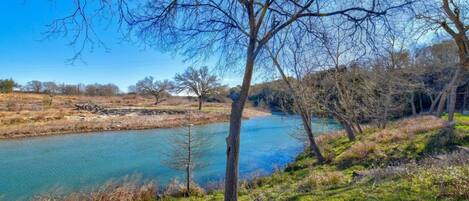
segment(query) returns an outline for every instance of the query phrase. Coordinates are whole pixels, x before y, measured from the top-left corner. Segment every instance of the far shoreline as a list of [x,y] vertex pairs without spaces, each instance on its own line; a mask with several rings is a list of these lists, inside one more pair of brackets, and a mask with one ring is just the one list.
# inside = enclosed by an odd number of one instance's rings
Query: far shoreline
[[[122,127],[117,126],[105,127],[97,127],[89,129],[68,130],[52,131],[37,133],[32,133],[18,134],[8,135],[0,134],[0,141],[11,140],[16,140],[32,138],[41,138],[45,137],[67,135],[96,133],[118,131],[135,131],[144,130],[161,129],[178,128],[182,127],[180,123],[170,120],[179,119],[169,116],[177,116],[175,115],[166,115],[170,121],[156,122],[156,120],[153,125],[147,125],[143,126],[137,125],[133,125]],[[199,117],[194,120],[193,125],[205,125],[215,123],[220,123],[229,122],[230,113],[211,113],[199,112]],[[243,115],[243,119],[247,119],[270,116],[274,113],[254,108],[246,108]],[[94,123],[98,124],[101,122],[96,122]],[[93,122],[89,122],[89,123],[93,124]]]

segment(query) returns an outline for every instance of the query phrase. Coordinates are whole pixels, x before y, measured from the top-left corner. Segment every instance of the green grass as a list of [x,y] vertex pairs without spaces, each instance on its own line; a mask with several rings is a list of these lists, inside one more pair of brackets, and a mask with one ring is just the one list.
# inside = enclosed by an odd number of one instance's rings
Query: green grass
[[[434,126],[444,122],[439,119],[416,119],[394,123],[384,130],[373,128],[366,129],[363,134],[359,134],[357,141],[351,142],[343,134],[324,140],[319,143],[330,162],[321,165],[313,158],[304,153],[299,155],[294,163],[289,164],[283,171],[277,172],[270,176],[256,179],[240,184],[240,200],[248,201],[255,200],[290,200],[301,201],[324,200],[338,201],[347,200],[469,200],[469,165],[445,165],[427,167],[418,165],[414,161],[424,160],[429,154],[440,153],[453,150],[454,146],[469,146],[469,116],[457,114],[456,119],[458,123],[454,132],[446,132],[442,126]],[[223,192],[215,192],[202,197],[184,198],[172,198],[172,200],[223,200]],[[397,163],[409,171],[403,175],[394,171],[385,172],[385,168]],[[384,170],[378,176],[371,174],[372,170]]]

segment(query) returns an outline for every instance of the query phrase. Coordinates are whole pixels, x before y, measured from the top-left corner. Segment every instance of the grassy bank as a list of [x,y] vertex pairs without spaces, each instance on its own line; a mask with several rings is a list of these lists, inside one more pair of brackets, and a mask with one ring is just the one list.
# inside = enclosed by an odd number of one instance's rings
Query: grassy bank
[[[469,143],[469,116],[456,115],[457,123],[454,132],[446,128],[444,120],[431,116],[424,116],[400,120],[389,125],[386,129],[368,128],[362,133],[358,135],[356,142],[350,142],[344,133],[338,133],[320,136],[318,142],[328,160],[327,164],[318,164],[314,158],[305,154],[300,154],[295,161],[287,166],[284,170],[276,172],[270,176],[250,180],[240,184],[240,200],[246,201],[295,200],[301,201],[316,200],[452,200],[469,200],[469,152],[467,147]],[[217,190],[207,193],[196,191],[196,195],[189,198],[179,197],[173,195],[181,195],[182,186],[174,184],[165,189],[148,189],[148,184],[140,187],[129,188],[127,194],[121,191],[127,187],[113,188],[107,193],[93,193],[102,197],[88,200],[112,200],[124,194],[120,200],[223,200],[223,191]],[[155,194],[149,196],[148,192],[160,192],[157,198]],[[64,200],[74,200],[72,196]]]
[[[49,95],[37,94],[11,93],[13,94],[0,94],[0,139],[42,136],[71,133],[117,130],[129,130],[178,127],[182,125],[186,120],[186,115],[182,114],[173,114],[169,113],[154,115],[141,115],[136,113],[132,113],[121,115],[104,115],[75,109],[75,104],[92,103],[107,108],[135,108],[149,110],[183,110],[192,113],[192,124],[202,124],[229,121],[230,103],[206,103],[202,111],[197,110],[198,105],[195,99],[193,100],[183,97],[173,97],[162,103],[157,106],[153,105],[153,99],[134,95],[107,97],[67,96],[54,96],[51,101]],[[252,108],[247,108],[244,114],[245,118],[264,115],[268,115],[268,113]]]
[[[328,164],[320,164],[312,157],[302,154],[283,171],[277,172],[271,176],[257,179],[242,184],[240,200],[385,200],[469,200],[469,154],[464,146],[469,144],[469,117],[458,115],[455,132],[445,129],[443,120],[430,116],[426,116],[401,120],[393,123],[385,129],[369,128],[359,135],[357,141],[351,143],[343,133],[322,136],[318,139],[320,146],[328,159]],[[191,200],[222,200],[222,191],[202,197],[188,199]],[[172,198],[170,200],[189,200],[184,198]]]

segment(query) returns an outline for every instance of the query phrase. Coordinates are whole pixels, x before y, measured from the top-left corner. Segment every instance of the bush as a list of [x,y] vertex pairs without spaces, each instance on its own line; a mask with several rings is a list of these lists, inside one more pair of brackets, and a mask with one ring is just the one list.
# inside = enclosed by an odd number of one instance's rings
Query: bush
[[347,167],[351,166],[355,164],[366,162],[373,159],[375,157],[369,157],[374,154],[378,154],[377,149],[377,145],[375,142],[369,141],[365,141],[363,142],[358,142],[354,144],[346,151],[340,155],[336,158],[336,161],[340,167]]
[[[164,196],[169,197],[182,197],[187,196],[188,193],[187,192],[185,184],[184,184],[180,182],[176,179],[173,179],[167,186],[165,191],[164,192]],[[200,196],[205,195],[205,190],[199,186],[194,182],[191,183],[190,194],[192,196]]]
[[298,189],[299,192],[310,192],[316,189],[321,188],[332,188],[347,183],[347,179],[346,178],[342,172],[335,171],[329,172],[319,172],[313,171],[306,179],[299,184]]

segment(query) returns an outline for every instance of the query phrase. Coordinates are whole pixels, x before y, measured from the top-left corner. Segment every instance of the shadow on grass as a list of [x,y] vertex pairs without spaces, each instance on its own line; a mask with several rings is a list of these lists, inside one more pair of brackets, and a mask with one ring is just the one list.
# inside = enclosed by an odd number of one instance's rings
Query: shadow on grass
[[457,139],[456,136],[456,130],[452,127],[446,127],[442,129],[441,129],[437,134],[430,137],[422,153],[424,155],[440,153],[445,152],[450,152],[456,150],[456,146],[459,144]]

